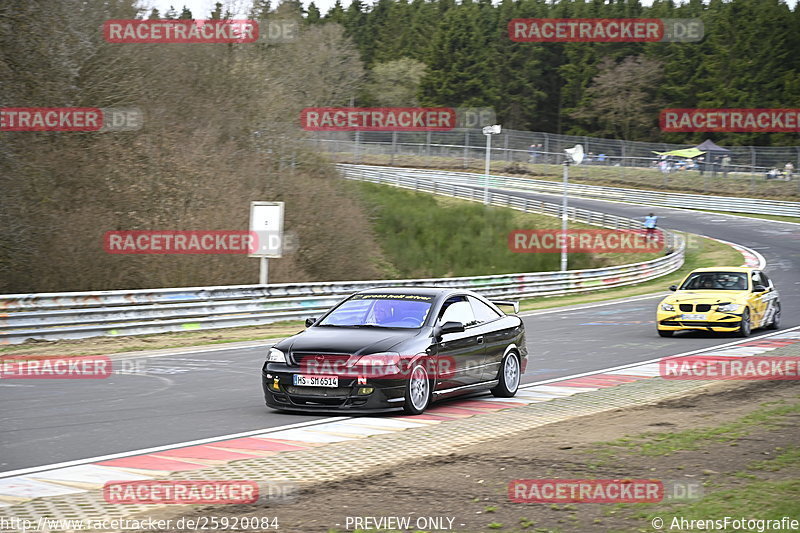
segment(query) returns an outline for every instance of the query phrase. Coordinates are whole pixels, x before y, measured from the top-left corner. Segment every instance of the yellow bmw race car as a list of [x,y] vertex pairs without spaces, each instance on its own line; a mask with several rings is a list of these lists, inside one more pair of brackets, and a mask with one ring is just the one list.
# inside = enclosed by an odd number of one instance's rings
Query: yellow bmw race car
[[657,307],[657,328],[659,336],[668,337],[678,330],[695,330],[719,332],[731,332],[742,337],[748,336],[753,328],[778,329],[780,320],[780,307],[779,294],[768,277],[758,269],[743,267],[715,267],[697,269],[687,275],[680,285],[669,288],[676,293],[663,299]]

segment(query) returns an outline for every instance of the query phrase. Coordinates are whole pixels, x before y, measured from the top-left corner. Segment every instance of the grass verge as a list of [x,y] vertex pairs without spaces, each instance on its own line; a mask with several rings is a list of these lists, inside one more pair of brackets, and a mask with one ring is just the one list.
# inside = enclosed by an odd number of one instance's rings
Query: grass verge
[[[748,435],[755,429],[762,431],[776,427],[790,417],[800,414],[800,403],[780,405],[776,407],[769,403],[765,403],[757,410],[729,423],[720,425],[671,433],[649,433],[631,437],[627,437],[606,443],[600,449],[601,455],[606,452],[615,453],[622,449],[647,456],[667,456],[679,451],[696,450],[709,443],[728,443],[732,445],[739,439]],[[787,460],[792,461],[800,458],[796,450],[784,458],[781,464],[786,464]],[[773,460],[768,463],[773,466],[777,463]]]
[[[560,253],[520,253],[509,250],[508,237],[512,231],[522,229],[560,229],[560,221],[556,217],[519,211],[502,207],[485,206],[480,203],[368,183],[350,183],[350,187],[358,194],[372,216],[373,227],[387,263],[384,274],[386,279],[474,276],[523,272],[553,271],[559,269]],[[605,253],[576,253],[570,255],[570,269],[597,268],[655,259],[658,254]],[[596,226],[571,222],[571,229],[596,229]]]
[[543,309],[562,306],[568,306],[595,302],[612,299],[633,297],[665,291],[670,285],[679,283],[688,273],[697,268],[726,265],[737,266],[742,264],[742,254],[727,245],[708,238],[692,236],[687,247],[684,265],[678,270],[668,275],[649,281],[635,285],[594,291],[583,295],[573,295],[553,296],[524,300],[520,304],[520,311],[526,311]]

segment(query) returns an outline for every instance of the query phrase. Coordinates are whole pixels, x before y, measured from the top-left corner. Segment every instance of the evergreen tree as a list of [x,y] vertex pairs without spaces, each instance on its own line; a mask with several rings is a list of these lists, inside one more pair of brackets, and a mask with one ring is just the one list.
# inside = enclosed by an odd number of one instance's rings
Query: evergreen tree
[[474,5],[463,5],[449,10],[445,14],[441,25],[434,35],[427,63],[429,69],[420,86],[420,100],[423,105],[438,105],[452,107],[483,107],[491,105],[497,98],[491,78],[493,69],[485,52],[489,43],[488,35],[484,34],[480,18],[480,9]]
[[342,8],[341,0],[336,0],[335,4],[334,4],[326,14],[324,18],[325,22],[331,22],[340,24],[345,25],[346,15],[343,6]]
[[321,22],[321,14],[315,3],[312,1],[308,7],[306,21],[309,24],[315,24]]

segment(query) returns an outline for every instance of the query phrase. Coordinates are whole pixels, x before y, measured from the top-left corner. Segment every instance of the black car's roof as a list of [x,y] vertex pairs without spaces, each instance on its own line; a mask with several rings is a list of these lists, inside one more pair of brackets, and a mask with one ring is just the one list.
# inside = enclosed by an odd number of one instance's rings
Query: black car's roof
[[459,289],[431,287],[394,287],[389,286],[385,287],[363,290],[358,292],[357,294],[393,294],[435,296],[445,296],[451,294],[458,294],[469,293],[471,292]]

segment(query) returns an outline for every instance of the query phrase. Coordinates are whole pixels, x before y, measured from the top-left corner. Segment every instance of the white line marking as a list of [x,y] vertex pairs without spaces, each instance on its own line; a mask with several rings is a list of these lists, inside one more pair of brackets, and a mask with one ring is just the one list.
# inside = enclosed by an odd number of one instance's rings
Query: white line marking
[[213,443],[223,440],[254,436],[261,436],[280,431],[309,427],[336,421],[352,419],[354,417],[330,417],[321,420],[305,422],[232,434],[167,445],[88,458],[28,468],[5,472],[0,472],[0,479],[20,475],[33,473],[108,460],[133,456],[197,445]]
[[538,311],[529,311],[518,314],[520,317],[546,314],[560,312],[569,312],[592,308],[625,303],[656,298],[662,298],[669,293],[654,293],[649,295],[619,299],[605,302],[589,304],[578,307],[564,306]]
[[711,351],[726,347],[733,346],[746,342],[750,342],[765,338],[788,333],[796,330],[800,330],[800,325],[786,330],[766,334],[755,337],[750,337],[717,346],[690,351],[674,355],[661,357],[654,359],[609,368],[601,370],[586,372],[527,384],[520,386],[520,390],[527,389],[540,385],[546,384],[582,377],[598,374],[614,372],[620,370],[634,368],[640,366],[659,362],[663,359],[669,359],[688,356],[703,352]]

